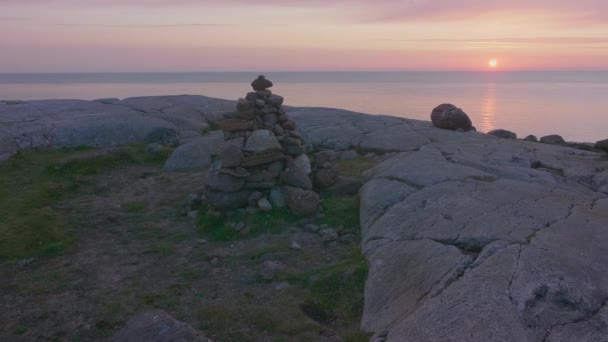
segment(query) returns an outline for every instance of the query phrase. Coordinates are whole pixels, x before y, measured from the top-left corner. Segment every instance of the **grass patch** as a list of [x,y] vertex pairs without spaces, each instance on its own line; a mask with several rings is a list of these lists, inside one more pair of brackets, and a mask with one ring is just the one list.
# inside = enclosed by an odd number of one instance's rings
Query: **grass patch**
[[133,213],[131,214],[139,213],[143,212],[145,210],[146,206],[146,204],[141,202],[130,202],[125,205],[125,211],[128,213]]
[[[200,234],[209,239],[217,241],[226,241],[235,240],[244,237],[256,236],[262,234],[270,234],[280,232],[285,225],[297,222],[299,218],[291,214],[285,209],[275,209],[269,212],[263,212],[259,211],[254,214],[248,214],[241,210],[232,211],[220,216],[211,215],[203,210],[200,211],[197,219],[198,230]],[[243,234],[235,229],[231,224],[241,222],[245,223],[248,228],[247,232]]]
[[364,172],[374,166],[376,162],[374,160],[366,158],[359,158],[351,160],[340,160],[334,161],[339,174],[345,176],[359,178],[361,178]]
[[362,314],[364,295],[364,287],[369,266],[357,247],[350,257],[337,263],[311,272],[295,274],[282,274],[280,278],[308,289],[310,293],[302,305],[302,310],[313,319],[325,324],[337,319],[347,322],[358,322]]
[[346,196],[339,196],[326,193],[322,197],[322,207],[324,211],[326,223],[335,226],[344,225],[342,226],[355,229],[359,232],[359,199],[358,195]]
[[54,150],[21,152],[0,164],[0,238],[0,259],[14,259],[35,256],[55,255],[63,253],[74,242],[73,227],[74,223],[59,212],[57,206],[60,202],[78,194],[95,191],[91,179],[94,176],[126,165],[161,164],[165,157],[161,156],[148,157],[143,146],[138,145],[119,149],[97,150],[85,147]]

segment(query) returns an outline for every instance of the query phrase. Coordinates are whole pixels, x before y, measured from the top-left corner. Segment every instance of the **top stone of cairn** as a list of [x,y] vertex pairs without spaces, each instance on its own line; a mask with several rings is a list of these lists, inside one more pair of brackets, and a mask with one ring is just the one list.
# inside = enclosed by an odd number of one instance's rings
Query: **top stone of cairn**
[[262,91],[272,87],[273,85],[274,84],[263,75],[259,75],[257,79],[252,82],[251,85],[255,91]]

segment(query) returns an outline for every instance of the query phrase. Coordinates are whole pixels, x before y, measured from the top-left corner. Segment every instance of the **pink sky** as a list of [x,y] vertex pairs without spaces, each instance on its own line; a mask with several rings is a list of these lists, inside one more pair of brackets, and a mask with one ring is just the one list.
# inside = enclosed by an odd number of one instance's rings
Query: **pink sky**
[[499,69],[608,69],[608,1],[604,0],[484,0],[264,0],[258,1],[224,0],[0,0],[0,72],[217,71],[370,70],[484,70],[492,57],[499,61]]

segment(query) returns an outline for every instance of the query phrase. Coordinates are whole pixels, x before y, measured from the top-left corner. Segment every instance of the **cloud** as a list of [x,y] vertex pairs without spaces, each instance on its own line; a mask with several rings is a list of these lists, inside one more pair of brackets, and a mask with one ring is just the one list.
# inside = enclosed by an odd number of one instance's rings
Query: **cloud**
[[449,0],[288,0],[85,0],[27,0],[0,0],[0,5],[10,5],[19,7],[34,6],[85,8],[137,8],[143,11],[147,8],[173,8],[183,6],[203,9],[213,7],[230,7],[241,6],[244,11],[254,6],[285,8],[310,8],[327,9],[334,17],[349,18],[357,22],[377,22],[435,20],[459,20],[496,13],[512,13],[515,19],[520,14],[538,13],[545,15],[551,15],[566,23],[604,24],[608,22],[608,1],[604,0]]
[[540,45],[570,45],[593,44],[608,44],[608,37],[524,37],[516,37],[512,38],[498,38],[476,39],[406,39],[387,40],[391,41],[421,43],[429,43],[433,42],[442,43],[465,43],[476,44],[499,45]]

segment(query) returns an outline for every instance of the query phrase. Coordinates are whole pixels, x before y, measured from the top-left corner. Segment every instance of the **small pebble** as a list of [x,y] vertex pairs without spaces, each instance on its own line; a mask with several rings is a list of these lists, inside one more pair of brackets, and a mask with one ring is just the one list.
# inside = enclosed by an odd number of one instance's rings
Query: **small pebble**
[[282,290],[287,288],[291,285],[286,281],[278,283],[277,283],[274,288],[277,290]]
[[320,228],[318,225],[314,224],[306,224],[304,227],[305,230],[309,232],[313,232],[314,233],[319,232]]
[[235,230],[239,232],[243,230],[247,227],[245,223],[241,221],[242,222],[238,222],[234,227]]
[[300,244],[295,241],[294,242],[293,240],[289,246],[290,249],[295,250],[301,250],[302,248]]

